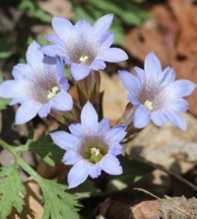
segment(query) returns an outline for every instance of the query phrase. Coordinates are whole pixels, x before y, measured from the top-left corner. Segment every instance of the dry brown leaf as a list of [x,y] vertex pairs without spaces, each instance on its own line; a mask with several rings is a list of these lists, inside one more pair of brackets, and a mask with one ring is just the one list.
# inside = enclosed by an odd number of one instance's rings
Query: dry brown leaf
[[144,201],[138,204],[133,207],[131,207],[132,215],[133,213],[133,219],[196,219],[197,217],[197,199],[195,198],[186,199],[185,197],[174,197],[172,198],[168,197],[165,199],[161,199],[153,201]]
[[155,200],[156,201],[144,201],[138,204],[133,207],[131,207],[131,211],[133,216],[133,219],[160,219],[161,214],[160,213],[160,205],[159,201]]
[[168,125],[160,129],[152,125],[148,127],[139,134],[133,141],[128,144],[127,152],[134,156],[138,156],[142,157],[151,162],[161,165],[167,169],[174,171],[177,173],[185,173],[192,169],[196,165],[197,161],[197,134],[196,136],[197,130],[197,122],[195,118],[189,115],[185,117],[188,123],[188,128],[186,132],[181,131],[174,127]]
[[63,16],[69,18],[71,18],[73,15],[71,8],[71,5],[69,1],[67,0],[50,0],[46,1],[42,0],[39,0],[38,3],[41,8],[42,9],[47,12],[54,16]]
[[104,116],[112,120],[116,120],[120,118],[122,115],[127,104],[127,92],[126,90],[121,84],[117,77],[117,76],[110,77],[106,74],[102,73],[104,74],[101,74],[101,88],[102,92],[103,90],[105,91],[104,96],[103,102]]

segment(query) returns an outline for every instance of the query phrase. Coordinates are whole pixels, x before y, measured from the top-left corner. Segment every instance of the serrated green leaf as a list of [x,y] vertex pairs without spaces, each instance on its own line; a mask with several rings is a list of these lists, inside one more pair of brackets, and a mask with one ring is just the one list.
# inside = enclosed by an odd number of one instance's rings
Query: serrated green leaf
[[19,214],[22,210],[24,205],[24,197],[26,193],[25,187],[22,183],[18,172],[16,166],[12,165],[14,166],[4,167],[0,168],[0,218],[3,219],[7,219],[12,211],[14,207]]
[[44,181],[41,186],[42,192],[43,192],[44,206],[44,212],[43,219],[78,219],[79,217],[78,213],[77,213],[79,205],[77,203],[73,195],[69,194],[66,190],[66,189],[65,185],[63,185],[59,184],[54,181],[44,180]]
[[48,165],[53,166],[55,165],[55,161],[59,161],[62,159],[64,152],[64,151],[55,145],[52,141],[49,136],[45,136],[35,141],[30,143],[29,146],[29,150],[35,153],[36,153],[41,156],[41,157]]

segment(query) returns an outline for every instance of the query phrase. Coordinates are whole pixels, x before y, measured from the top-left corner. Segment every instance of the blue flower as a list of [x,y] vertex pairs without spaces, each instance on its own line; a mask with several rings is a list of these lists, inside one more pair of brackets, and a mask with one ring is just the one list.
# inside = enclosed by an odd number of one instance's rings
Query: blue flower
[[133,121],[134,127],[138,128],[142,128],[148,125],[151,121],[158,126],[163,126],[165,123],[170,122],[179,128],[185,130],[187,125],[185,121],[181,115],[181,112],[187,111],[188,107],[188,103],[183,97],[189,96],[196,87],[194,83],[188,80],[175,80],[176,75],[174,70],[167,66],[163,71],[159,60],[154,53],[149,53],[145,59],[144,70],[138,67],[135,68],[135,75],[132,74],[126,71],[119,71],[119,77],[122,82],[127,89],[129,94],[128,97],[134,108]]
[[67,80],[63,76],[63,70],[61,62],[59,60],[57,65],[52,65],[44,64],[43,61],[44,56],[38,43],[34,42],[29,46],[26,55],[27,64],[18,64],[14,66],[12,74],[14,78],[13,80],[8,80],[4,82],[0,85],[0,97],[12,99],[11,105],[17,104],[21,104],[16,113],[16,118],[15,120],[16,124],[22,124],[34,118],[37,114],[41,117],[45,117],[49,114],[52,109],[60,111],[66,111],[71,110],[73,106],[73,102],[71,97],[67,91],[69,87]]
[[70,133],[62,131],[57,131],[51,134],[51,136],[55,144],[66,151],[63,160],[64,164],[69,165],[73,165],[68,175],[68,180],[69,188],[73,188],[84,182],[89,175],[91,178],[95,178],[100,175],[102,170],[112,175],[118,175],[122,173],[122,168],[116,156],[122,153],[123,149],[120,141],[126,136],[125,127],[121,126],[110,128],[109,121],[106,119],[104,119],[99,122],[97,113],[91,103],[87,102],[83,108],[81,114],[81,123],[73,124],[70,125],[69,128]]
[[71,66],[71,73],[75,80],[79,80],[83,79],[89,75],[92,70],[103,70],[106,66],[105,61],[114,63],[124,61],[128,59],[127,54],[122,50],[118,48],[110,48],[114,40],[114,34],[108,31],[110,27],[113,19],[113,15],[109,14],[98,19],[94,26],[90,25],[91,24],[84,20],[79,21],[74,25],[68,20],[62,17],[54,17],[52,20],[52,26],[56,34],[52,34],[45,37],[53,44],[44,47],[43,50],[45,54],[52,57],[59,56],[64,58],[65,63]]

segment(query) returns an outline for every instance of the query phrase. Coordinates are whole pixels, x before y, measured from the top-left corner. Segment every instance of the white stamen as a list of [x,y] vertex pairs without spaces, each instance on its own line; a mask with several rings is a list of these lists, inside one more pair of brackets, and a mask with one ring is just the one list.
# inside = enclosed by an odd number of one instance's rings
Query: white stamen
[[100,154],[100,150],[97,148],[93,147],[92,149],[91,147],[91,154],[95,154],[93,155],[98,156]]
[[83,64],[87,63],[87,62],[89,59],[89,57],[85,55],[86,56],[81,56],[79,60],[81,64]]
[[52,87],[52,89],[48,91],[48,93],[47,98],[50,99],[54,97],[59,91],[59,88],[57,86],[53,86],[55,87]]
[[152,101],[148,100],[147,99],[144,103],[144,106],[151,111],[154,109],[154,103]]

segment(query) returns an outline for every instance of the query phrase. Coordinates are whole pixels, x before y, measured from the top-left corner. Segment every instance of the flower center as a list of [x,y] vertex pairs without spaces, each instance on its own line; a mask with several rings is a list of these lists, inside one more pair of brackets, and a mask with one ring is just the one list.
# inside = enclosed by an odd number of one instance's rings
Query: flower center
[[89,161],[93,163],[96,163],[100,161],[104,155],[102,151],[100,151],[102,150],[96,147],[92,147],[91,149],[90,147],[89,156]]
[[152,101],[148,100],[147,99],[144,103],[144,105],[148,110],[153,111],[154,109],[154,103]]
[[80,63],[83,64],[88,64],[89,58],[87,55],[83,55],[85,56],[81,56],[79,59]]
[[81,147],[80,152],[83,158],[84,158],[90,162],[94,164],[98,163],[107,153],[108,151],[108,146],[103,140],[103,139],[97,136],[87,136],[83,141]]
[[55,86],[51,88],[52,89],[48,91],[47,98],[50,99],[57,95],[58,91],[59,93],[59,88],[56,86]]

